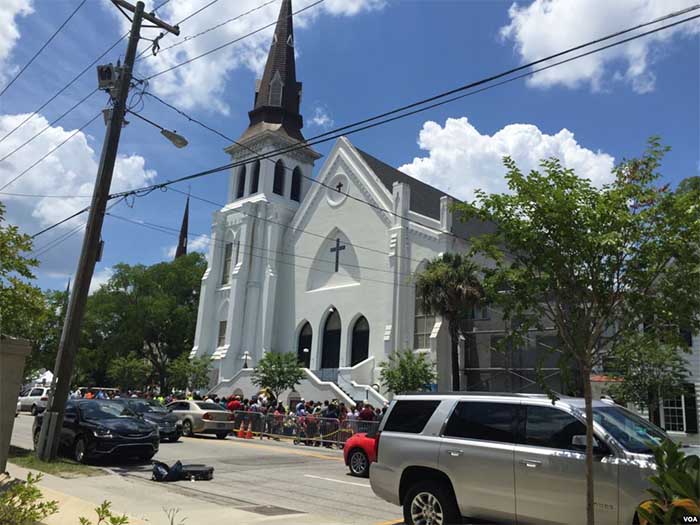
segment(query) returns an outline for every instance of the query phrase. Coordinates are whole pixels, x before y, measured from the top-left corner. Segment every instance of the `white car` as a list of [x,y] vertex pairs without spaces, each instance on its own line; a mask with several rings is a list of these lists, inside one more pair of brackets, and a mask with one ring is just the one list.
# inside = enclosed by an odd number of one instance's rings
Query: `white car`
[[30,411],[32,415],[36,415],[46,409],[50,388],[46,387],[33,387],[25,395],[21,395],[18,399],[18,406],[20,411]]

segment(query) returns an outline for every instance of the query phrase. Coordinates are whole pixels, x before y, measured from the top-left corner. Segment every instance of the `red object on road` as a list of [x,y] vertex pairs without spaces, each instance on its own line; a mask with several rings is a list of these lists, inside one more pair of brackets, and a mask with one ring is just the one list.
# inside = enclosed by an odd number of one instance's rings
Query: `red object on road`
[[377,445],[379,434],[356,433],[347,440],[344,445],[344,460],[350,471],[351,475],[359,477],[368,477],[371,463],[376,461]]

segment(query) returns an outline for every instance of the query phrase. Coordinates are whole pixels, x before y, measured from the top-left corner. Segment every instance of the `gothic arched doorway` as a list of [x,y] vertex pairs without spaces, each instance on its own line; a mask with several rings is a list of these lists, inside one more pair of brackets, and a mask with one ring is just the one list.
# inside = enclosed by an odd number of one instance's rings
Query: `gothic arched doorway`
[[310,368],[310,361],[312,338],[312,329],[310,324],[306,322],[299,333],[297,354],[299,363],[301,363],[304,368]]
[[369,325],[365,317],[361,316],[356,321],[352,331],[351,360],[350,367],[368,358],[369,340]]
[[334,309],[328,316],[325,323],[322,337],[321,366],[322,369],[337,369],[339,365],[341,334],[341,321],[337,310]]

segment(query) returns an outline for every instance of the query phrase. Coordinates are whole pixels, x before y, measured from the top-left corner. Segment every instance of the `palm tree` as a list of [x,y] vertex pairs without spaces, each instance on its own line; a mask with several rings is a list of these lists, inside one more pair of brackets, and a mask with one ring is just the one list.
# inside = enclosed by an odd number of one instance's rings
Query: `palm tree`
[[447,253],[429,262],[423,271],[416,276],[416,292],[422,299],[423,310],[434,315],[439,315],[448,321],[451,343],[451,361],[453,390],[460,391],[459,356],[458,343],[463,321],[470,319],[474,308],[483,299],[484,293],[478,277],[478,267],[467,257],[457,253]]

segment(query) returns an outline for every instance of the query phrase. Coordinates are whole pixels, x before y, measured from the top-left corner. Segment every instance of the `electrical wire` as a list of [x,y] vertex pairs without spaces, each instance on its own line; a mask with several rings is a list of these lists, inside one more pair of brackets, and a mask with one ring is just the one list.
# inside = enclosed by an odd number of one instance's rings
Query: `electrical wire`
[[74,213],[58,222],[53,224],[34,234],[30,236],[33,239],[53,229],[86,212],[91,206],[87,206]]
[[7,90],[24,72],[34,61],[51,42],[60,32],[83,6],[87,0],[82,0],[79,4],[68,17],[54,32],[49,38],[35,53],[30,59],[17,73],[3,88],[0,92],[0,98]]

